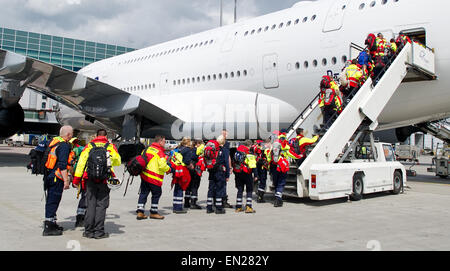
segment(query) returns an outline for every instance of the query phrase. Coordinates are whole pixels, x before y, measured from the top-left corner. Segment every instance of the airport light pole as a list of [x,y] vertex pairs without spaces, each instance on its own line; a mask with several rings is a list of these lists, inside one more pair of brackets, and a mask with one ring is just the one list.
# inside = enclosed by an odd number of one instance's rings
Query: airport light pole
[[222,27],[223,23],[223,0],[220,0],[220,27]]

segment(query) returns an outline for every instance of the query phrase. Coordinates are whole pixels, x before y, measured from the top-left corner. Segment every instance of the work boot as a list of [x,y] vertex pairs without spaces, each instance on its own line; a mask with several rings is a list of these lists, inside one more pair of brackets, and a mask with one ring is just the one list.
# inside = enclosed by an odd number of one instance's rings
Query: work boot
[[276,197],[275,199],[274,206],[275,207],[281,207],[283,206],[283,202],[281,198]]
[[173,213],[178,214],[186,214],[187,212],[187,210],[183,209],[179,210],[173,210]]
[[58,236],[62,235],[62,230],[58,229],[58,228],[55,222],[48,221],[44,221],[44,225],[43,236]]
[[246,206],[245,214],[246,213],[255,213],[256,212],[252,207],[248,206]]
[[264,199],[264,192],[262,191],[258,191],[257,194],[257,203],[265,203],[266,201]]
[[84,222],[85,216],[83,215],[77,215],[76,217],[76,221],[75,225],[76,229],[78,227],[84,227]]
[[184,200],[185,198],[184,208],[188,208],[187,209],[191,207],[190,202],[190,198],[185,197]]
[[226,212],[224,208],[220,209],[216,209],[215,214],[225,214]]
[[199,210],[203,208],[197,204],[197,199],[192,199],[191,206],[190,208],[193,209],[197,209]]
[[214,213],[214,209],[212,208],[207,208],[206,212],[208,213],[206,214]]
[[109,233],[105,232],[103,232],[99,234],[95,234],[94,237],[96,239],[102,239],[109,238]]
[[240,208],[236,208],[235,212],[237,213],[242,212],[244,211],[242,207],[238,207]]
[[156,219],[161,220],[165,218],[165,217],[157,213],[155,214],[150,214],[150,219]]
[[235,208],[230,204],[228,202],[228,196],[227,196],[223,198],[223,204],[224,208],[232,208],[230,209]]
[[144,220],[148,218],[148,216],[147,216],[142,212],[138,212],[137,215],[136,219],[139,220]]

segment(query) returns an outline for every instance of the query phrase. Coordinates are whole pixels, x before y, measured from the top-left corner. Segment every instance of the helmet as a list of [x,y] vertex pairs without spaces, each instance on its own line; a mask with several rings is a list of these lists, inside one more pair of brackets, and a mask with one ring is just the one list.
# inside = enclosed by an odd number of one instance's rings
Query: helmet
[[111,190],[113,191],[119,189],[121,187],[122,183],[119,179],[113,178],[111,178],[107,180],[107,185],[110,189]]

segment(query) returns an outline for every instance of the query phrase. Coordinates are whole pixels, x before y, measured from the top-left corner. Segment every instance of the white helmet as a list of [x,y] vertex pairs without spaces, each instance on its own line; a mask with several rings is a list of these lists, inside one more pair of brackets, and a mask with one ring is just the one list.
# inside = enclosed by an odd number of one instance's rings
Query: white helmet
[[113,191],[119,189],[121,187],[122,183],[119,179],[111,178],[107,180],[107,186]]

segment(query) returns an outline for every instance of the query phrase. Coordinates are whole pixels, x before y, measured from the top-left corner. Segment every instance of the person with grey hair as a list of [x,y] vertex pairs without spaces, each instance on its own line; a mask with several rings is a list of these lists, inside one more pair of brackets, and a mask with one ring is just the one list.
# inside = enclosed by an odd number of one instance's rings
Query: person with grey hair
[[70,188],[70,181],[68,173],[69,157],[71,150],[71,145],[69,142],[73,135],[73,128],[70,126],[63,126],[60,130],[60,135],[51,141],[46,152],[48,155],[45,165],[44,184],[44,190],[47,191],[45,210],[45,216],[43,236],[53,236],[62,235],[63,228],[56,224],[56,213],[62,198],[63,191]]

